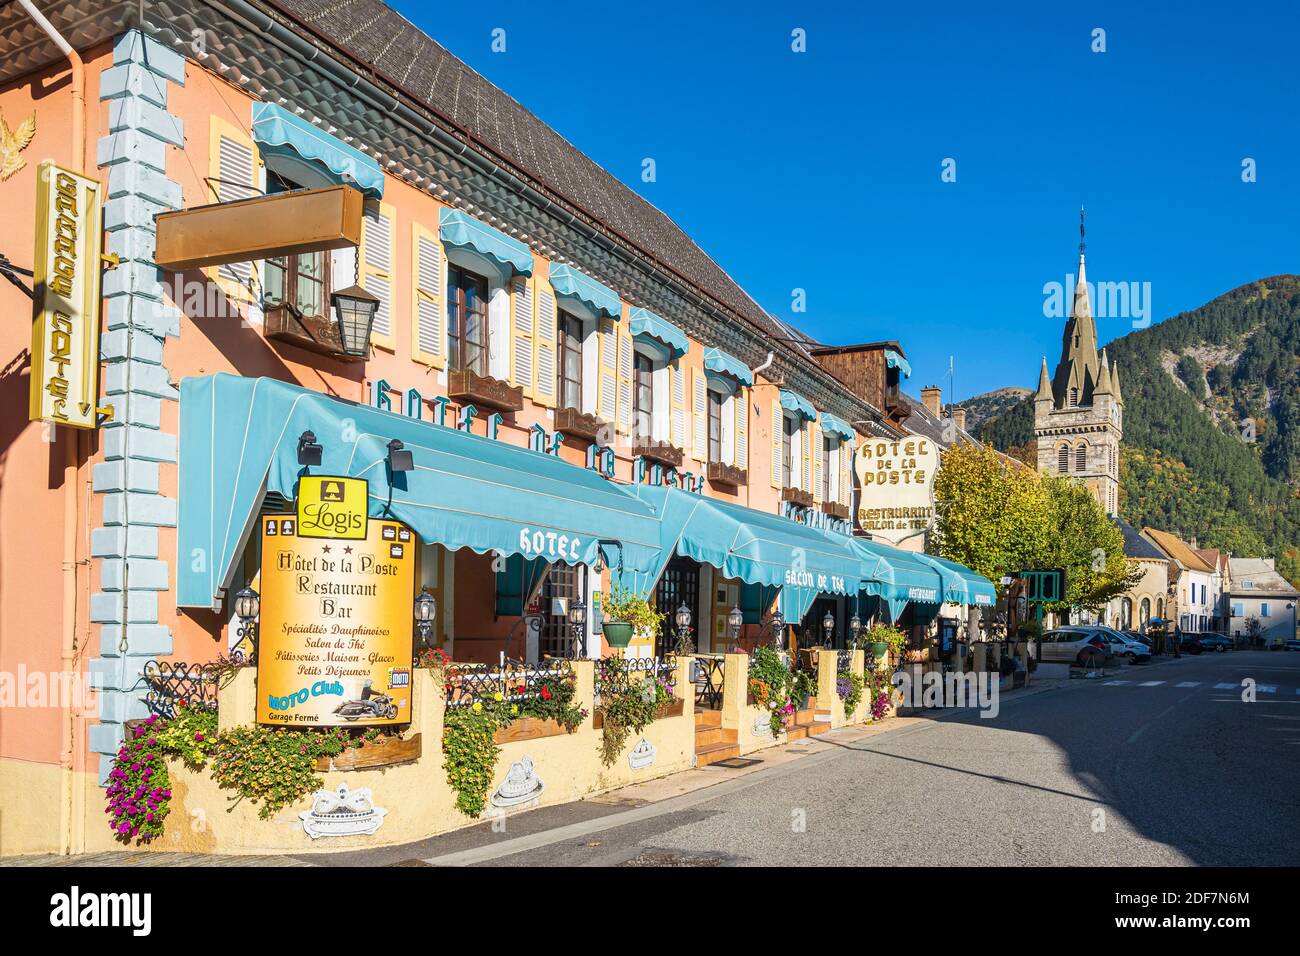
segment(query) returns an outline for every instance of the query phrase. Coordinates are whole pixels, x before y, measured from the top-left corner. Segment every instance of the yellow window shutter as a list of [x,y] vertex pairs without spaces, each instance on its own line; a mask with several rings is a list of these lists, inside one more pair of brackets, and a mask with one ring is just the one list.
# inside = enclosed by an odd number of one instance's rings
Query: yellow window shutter
[[686,451],[687,417],[685,371],[680,359],[673,359],[668,368],[671,379],[670,402],[670,441],[673,446]]
[[747,389],[741,387],[736,390],[735,401],[735,455],[733,463],[738,467],[747,471],[749,467],[748,426],[750,412]]
[[779,489],[783,487],[784,480],[783,469],[783,450],[782,446],[783,432],[783,412],[778,400],[773,399],[771,410],[771,481],[772,487]]
[[412,270],[412,299],[411,352],[413,360],[439,368],[444,367],[446,359],[446,340],[444,292],[444,252],[438,235],[416,222],[412,228],[412,247],[415,266]]
[[546,288],[536,300],[535,350],[535,375],[534,398],[546,407],[554,407],[557,403],[558,368],[558,345],[557,306],[554,294]]
[[854,455],[853,443],[849,440],[844,440],[840,446],[840,470],[839,503],[851,507],[852,483],[852,467]]
[[706,377],[700,369],[692,369],[693,385],[693,415],[695,458],[707,465],[709,458],[708,434],[709,430],[709,408]]
[[532,398],[534,394],[536,359],[536,348],[534,340],[535,320],[535,304],[533,300],[534,289],[526,277],[516,276],[511,283],[511,323],[510,378],[513,384],[522,388],[524,396]]
[[364,208],[361,243],[358,255],[360,285],[380,300],[372,326],[371,344],[391,350],[395,350],[395,333],[393,319],[395,292],[395,260],[396,256],[395,211],[392,205],[367,199]]
[[598,385],[598,403],[599,417],[609,424],[615,422],[617,410],[618,323],[602,317],[599,321],[600,371]]
[[[231,202],[259,195],[260,163],[256,147],[250,136],[226,120],[214,115],[210,121],[210,146],[208,190],[205,200],[209,202]],[[236,262],[209,268],[206,273],[229,297],[246,302],[254,298],[253,286],[254,262]]]
[[799,429],[799,440],[801,456],[801,469],[800,488],[805,491],[811,490],[811,462],[810,447],[811,425],[807,422],[801,422]]
[[617,370],[617,427],[629,433],[632,425],[633,371],[633,342],[630,330],[620,321],[617,325],[618,343]]
[[815,501],[822,502],[822,485],[824,465],[823,460],[823,448],[819,425],[815,422],[810,422],[806,424],[812,469],[812,489]]

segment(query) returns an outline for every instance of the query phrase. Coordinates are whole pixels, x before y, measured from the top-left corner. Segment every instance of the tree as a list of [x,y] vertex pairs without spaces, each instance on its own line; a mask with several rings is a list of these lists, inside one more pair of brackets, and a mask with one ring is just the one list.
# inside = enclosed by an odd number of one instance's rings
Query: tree
[[990,448],[961,444],[946,449],[935,477],[936,528],[939,554],[996,581],[1003,575],[1038,566],[1045,551],[1048,503],[1041,481],[1031,470],[1010,464]]
[[1048,504],[1044,566],[1065,568],[1067,585],[1065,602],[1048,609],[1059,610],[1069,607],[1082,607],[1094,610],[1103,606],[1111,599],[1128,591],[1142,579],[1143,570],[1125,559],[1123,548],[1123,535],[1085,485],[1068,478],[1043,475],[1041,479]]

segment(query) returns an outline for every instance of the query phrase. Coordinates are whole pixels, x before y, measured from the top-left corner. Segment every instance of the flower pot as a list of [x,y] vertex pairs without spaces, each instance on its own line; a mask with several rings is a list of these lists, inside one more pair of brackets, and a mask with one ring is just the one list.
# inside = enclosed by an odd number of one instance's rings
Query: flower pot
[[624,649],[628,647],[633,637],[633,624],[625,622],[608,622],[603,625],[603,632],[605,639],[611,648]]
[[885,659],[889,650],[889,645],[884,642],[874,642],[867,645],[872,656],[878,661]]

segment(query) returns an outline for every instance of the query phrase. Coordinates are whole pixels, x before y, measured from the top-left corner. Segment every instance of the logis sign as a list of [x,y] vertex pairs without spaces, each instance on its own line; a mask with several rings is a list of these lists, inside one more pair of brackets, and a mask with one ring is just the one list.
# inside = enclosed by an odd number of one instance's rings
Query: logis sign
[[858,527],[875,537],[897,542],[929,527],[933,519],[933,479],[939,463],[939,449],[930,439],[913,437],[899,440],[870,440],[863,443],[855,456],[855,470],[861,487],[857,516]]
[[96,428],[99,314],[102,229],[99,183],[44,160],[38,167],[36,210],[36,241],[33,271],[35,294],[29,419],[82,428]]

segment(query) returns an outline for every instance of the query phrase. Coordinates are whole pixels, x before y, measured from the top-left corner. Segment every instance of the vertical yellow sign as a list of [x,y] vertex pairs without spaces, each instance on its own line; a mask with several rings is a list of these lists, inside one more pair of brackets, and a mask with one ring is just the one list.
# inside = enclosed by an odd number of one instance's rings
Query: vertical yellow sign
[[38,166],[36,240],[34,260],[35,316],[33,329],[29,419],[82,428],[96,428],[102,227],[99,183],[58,166],[49,160]]
[[297,515],[270,515],[260,518],[262,536],[261,603],[257,661],[258,723],[293,726],[358,726],[409,723],[412,715],[411,669],[413,646],[414,569],[418,539],[407,526],[392,520],[369,520],[369,534],[362,541],[300,537]]

